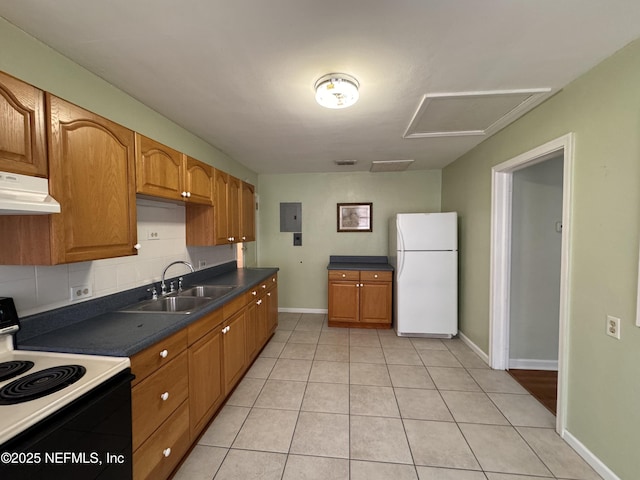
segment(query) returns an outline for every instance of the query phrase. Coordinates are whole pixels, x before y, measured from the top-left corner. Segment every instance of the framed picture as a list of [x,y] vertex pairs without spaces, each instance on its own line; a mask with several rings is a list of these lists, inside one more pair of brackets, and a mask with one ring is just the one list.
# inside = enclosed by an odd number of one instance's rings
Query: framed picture
[[337,232],[372,232],[372,203],[337,203]]

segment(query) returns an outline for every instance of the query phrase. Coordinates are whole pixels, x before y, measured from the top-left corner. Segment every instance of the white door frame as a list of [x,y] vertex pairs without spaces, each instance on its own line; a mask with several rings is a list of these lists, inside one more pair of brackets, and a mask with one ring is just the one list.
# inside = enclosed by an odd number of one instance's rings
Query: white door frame
[[552,158],[563,152],[563,189],[560,300],[559,322],[558,389],[556,423],[556,431],[563,436],[566,428],[566,398],[568,363],[569,305],[571,217],[572,205],[572,181],[574,154],[574,133],[569,133],[500,164],[492,168],[491,254],[490,289],[490,334],[489,357],[491,368],[505,370],[509,364],[510,285],[511,260],[512,194],[513,172]]

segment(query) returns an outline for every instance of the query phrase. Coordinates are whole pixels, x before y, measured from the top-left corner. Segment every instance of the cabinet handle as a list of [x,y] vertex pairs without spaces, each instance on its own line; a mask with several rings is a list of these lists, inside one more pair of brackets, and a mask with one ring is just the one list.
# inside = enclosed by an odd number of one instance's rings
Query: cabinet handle
[[186,197],[189,198],[191,197],[191,192],[186,192]]
[[276,277],[272,278],[272,282],[276,282],[276,278],[274,278]]
[[264,285],[261,285],[261,288],[266,289],[266,287],[267,289],[266,284],[262,284]]
[[226,328],[227,334],[230,330],[230,326],[227,326]]
[[251,292],[253,296],[256,296],[257,295],[257,291],[253,291]]
[[188,192],[185,191],[181,192],[181,196],[184,198],[185,197],[187,197],[187,193]]
[[169,393],[167,392],[163,392],[165,393],[161,394],[160,398],[164,401],[168,400],[169,396]]
[[230,327],[228,326],[224,328],[223,327],[222,333],[225,334],[229,331]]
[[346,274],[342,274],[342,278],[346,278]]
[[268,292],[267,295],[268,296],[270,297],[271,296],[271,292]]
[[165,448],[162,453],[165,458],[170,456],[171,452],[171,448]]
[[160,357],[163,358],[167,358],[168,354],[168,350],[165,349],[160,352]]
[[378,274],[374,274],[374,278],[378,278]]
[[261,305],[262,303],[262,299],[258,300],[256,303],[257,305]]
[[246,240],[246,236],[242,236],[242,240],[245,241]]
[[141,244],[137,243],[132,247],[136,250],[140,250],[141,248]]

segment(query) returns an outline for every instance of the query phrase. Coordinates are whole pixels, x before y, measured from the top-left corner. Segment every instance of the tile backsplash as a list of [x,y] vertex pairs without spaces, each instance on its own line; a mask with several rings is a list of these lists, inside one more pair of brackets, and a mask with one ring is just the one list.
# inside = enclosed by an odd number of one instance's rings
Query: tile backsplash
[[[197,269],[201,260],[209,267],[236,260],[236,250],[233,245],[210,247],[187,247],[185,237],[185,206],[144,199],[137,199],[137,236],[141,246],[138,255],[53,266],[12,266],[0,265],[0,296],[13,297],[20,316],[26,316],[71,304],[70,287],[89,285],[93,291],[91,299],[118,292],[160,280],[163,269],[172,261],[181,260],[189,261]],[[187,267],[176,265],[167,272],[167,278],[188,272]]]

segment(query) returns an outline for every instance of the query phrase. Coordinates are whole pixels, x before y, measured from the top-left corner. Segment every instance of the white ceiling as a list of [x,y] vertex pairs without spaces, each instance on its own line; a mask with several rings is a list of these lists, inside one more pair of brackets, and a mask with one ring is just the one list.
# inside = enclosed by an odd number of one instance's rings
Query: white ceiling
[[[456,159],[487,136],[403,138],[425,94],[547,88],[556,91],[640,35],[640,1],[636,0],[292,0],[55,0],[2,0],[0,14],[4,18],[212,144],[252,170],[261,173],[368,171],[372,161],[413,159],[410,169],[441,168]],[[355,76],[361,84],[359,103],[346,110],[326,110],[315,103],[313,85],[318,78],[330,72],[343,72]],[[337,167],[334,160],[358,160],[355,166]]]

